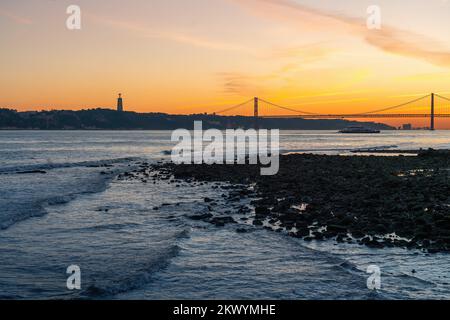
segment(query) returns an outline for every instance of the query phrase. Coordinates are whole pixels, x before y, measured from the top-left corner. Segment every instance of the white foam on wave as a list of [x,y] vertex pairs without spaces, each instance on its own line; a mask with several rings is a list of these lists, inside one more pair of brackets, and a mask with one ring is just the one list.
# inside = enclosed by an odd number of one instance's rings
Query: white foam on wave
[[[107,187],[109,182],[122,172],[129,169],[133,162],[134,158],[122,158],[120,159],[114,159],[98,161],[90,161],[52,165],[50,171],[45,174],[28,174],[24,175],[10,174],[0,174],[0,191],[4,196],[0,201],[0,205],[3,209],[0,215],[0,230],[6,229],[19,222],[29,218],[44,216],[47,212],[45,208],[48,206],[65,204],[84,194],[90,194],[104,191]],[[14,173],[18,168],[10,169],[10,173]],[[28,165],[28,170],[32,167]],[[44,169],[41,165],[40,169]]]
[[46,170],[58,169],[62,168],[83,167],[105,167],[120,163],[135,161],[139,160],[141,158],[133,157],[126,157],[122,158],[98,160],[75,162],[48,163],[42,164],[34,164],[15,166],[8,166],[0,168],[0,174],[11,174],[31,171]]

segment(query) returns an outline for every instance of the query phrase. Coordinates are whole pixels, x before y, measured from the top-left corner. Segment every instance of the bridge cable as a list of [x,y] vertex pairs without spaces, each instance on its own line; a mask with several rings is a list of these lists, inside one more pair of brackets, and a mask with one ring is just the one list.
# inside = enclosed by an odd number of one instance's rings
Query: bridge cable
[[[429,93],[428,95],[409,101],[404,103],[389,107],[375,110],[361,113],[351,114],[346,114],[342,116],[349,115],[353,116],[358,115],[363,115],[376,113],[390,110],[399,108],[422,100],[426,98],[431,96]],[[259,101],[266,103],[272,106],[293,112],[308,115],[321,115],[317,113],[302,111],[304,110],[299,110],[288,107],[283,106],[267,101],[263,99],[259,99]],[[240,107],[254,100],[252,99],[244,102],[228,108],[215,112],[215,114],[219,114],[227,112]],[[441,98],[450,101],[450,99],[437,94],[435,95]]]
[[[446,106],[444,106],[443,109],[444,111],[440,113],[445,114],[449,114],[450,112],[450,105]],[[435,96],[436,96],[447,101],[450,101],[450,99],[445,97],[438,94],[435,94]]]
[[445,100],[450,101],[450,99],[445,97],[438,94],[436,94],[434,95]]
[[428,94],[428,95],[409,101],[408,102],[393,106],[385,108],[367,112],[359,113],[353,115],[360,115],[371,114],[379,112],[386,111],[402,107],[407,105],[424,99],[431,96],[431,94]]
[[262,99],[258,99],[261,101],[268,104],[273,106],[279,108],[290,111],[298,113],[301,113],[311,115],[318,115],[317,113],[307,112],[300,110],[293,109],[288,107],[286,107],[272,103]]
[[225,109],[215,112],[213,113],[215,114],[219,114],[227,112],[240,107],[254,100],[252,99],[251,99],[247,101],[231,107],[229,107]]
[[[352,114],[346,114],[349,115],[358,115],[371,114],[375,113],[394,109],[399,108],[406,105],[411,104],[424,99],[430,96],[430,94],[410,101],[408,101],[408,102],[393,106],[381,109],[371,111],[367,112]],[[298,110],[287,107],[286,107],[269,102],[262,99],[259,100],[262,101],[270,105],[286,110],[294,112],[301,113],[308,115],[321,115],[317,113],[307,112],[302,110]],[[446,99],[450,101],[450,99],[444,98]]]

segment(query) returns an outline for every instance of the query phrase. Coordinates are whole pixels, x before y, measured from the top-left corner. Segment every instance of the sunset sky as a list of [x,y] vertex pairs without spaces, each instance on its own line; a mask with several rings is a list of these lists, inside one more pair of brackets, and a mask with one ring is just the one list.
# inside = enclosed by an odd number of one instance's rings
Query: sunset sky
[[[114,107],[117,94],[123,92],[126,110],[151,112],[156,111],[176,113],[211,112],[258,96],[278,104],[313,112],[341,113],[358,112],[390,106],[434,92],[450,98],[450,1],[440,0],[227,0],[1,0],[0,5],[0,39],[1,43],[0,76],[0,106],[24,110],[59,109],[77,109],[99,107]],[[72,4],[80,5],[82,12],[82,30],[71,31],[66,28],[66,8]],[[382,11],[382,30],[370,30],[366,27],[367,7],[373,4],[379,5]],[[440,126],[450,128],[449,124],[439,119]],[[404,118],[390,123],[405,123]],[[417,124],[429,125],[427,120]]]

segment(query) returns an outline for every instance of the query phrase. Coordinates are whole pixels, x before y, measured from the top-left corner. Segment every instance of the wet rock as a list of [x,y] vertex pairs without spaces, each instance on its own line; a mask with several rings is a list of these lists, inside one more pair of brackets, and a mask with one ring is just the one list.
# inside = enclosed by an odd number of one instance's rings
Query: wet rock
[[43,170],[31,170],[29,171],[22,171],[16,173],[18,174],[46,174],[47,172]]
[[206,220],[214,216],[210,213],[203,213],[205,214],[201,214],[188,216],[189,219],[194,220]]
[[328,231],[333,232],[339,233],[343,232],[341,233],[345,233],[347,232],[347,228],[343,226],[337,225],[328,225],[327,228]]
[[[391,246],[428,249],[428,252],[450,251],[450,243],[446,238],[450,230],[449,202],[450,186],[449,172],[450,160],[447,153],[437,153],[433,150],[420,153],[419,157],[350,157],[311,155],[289,155],[280,157],[280,172],[275,176],[261,176],[257,165],[232,166],[222,165],[184,165],[160,164],[164,169],[158,179],[171,176],[175,177],[174,181],[187,180],[203,182],[228,182],[218,188],[224,191],[222,197],[226,202],[239,201],[244,197],[253,196],[252,204],[255,208],[256,219],[255,224],[262,225],[262,220],[269,220],[272,225],[279,221],[281,225],[291,229],[295,226],[306,234],[307,227],[315,223],[329,228],[322,234],[323,238],[335,237],[342,242],[351,241],[343,235],[350,233],[362,244],[374,247]],[[372,239],[366,235],[393,233],[413,241],[384,241],[380,239]],[[300,212],[291,207],[302,203],[308,203],[307,210]],[[240,209],[236,206],[232,212],[243,214],[246,209]],[[290,235],[299,236],[298,231]],[[134,179],[134,175],[130,175],[128,179]],[[310,238],[308,233],[305,237]]]
[[243,206],[239,208],[238,213],[239,214],[248,214],[251,210],[251,209],[245,206]]
[[384,246],[384,244],[383,243],[376,240],[371,240],[365,244],[367,245],[367,246],[371,248],[383,248]]
[[384,234],[388,233],[388,230],[385,225],[381,224],[377,224],[374,228],[374,231],[380,234]]
[[258,216],[266,216],[270,214],[270,210],[266,207],[260,206],[256,207],[255,208],[255,214]]
[[359,230],[356,230],[352,231],[352,236],[355,238],[362,238],[366,235],[361,231]]
[[256,219],[253,221],[253,225],[258,226],[262,226],[263,224],[264,223],[260,220]]
[[310,232],[308,228],[302,228],[297,230],[297,235],[301,237],[304,237],[309,236]]
[[317,240],[322,240],[324,239],[324,235],[321,233],[316,232],[315,234],[314,232],[314,238]]
[[336,241],[341,243],[345,241],[346,237],[344,234],[338,234],[337,238],[336,236]]
[[211,219],[210,220],[209,222],[217,226],[225,226],[225,224],[233,223],[237,223],[236,222],[232,217],[226,216],[224,217],[215,217]]

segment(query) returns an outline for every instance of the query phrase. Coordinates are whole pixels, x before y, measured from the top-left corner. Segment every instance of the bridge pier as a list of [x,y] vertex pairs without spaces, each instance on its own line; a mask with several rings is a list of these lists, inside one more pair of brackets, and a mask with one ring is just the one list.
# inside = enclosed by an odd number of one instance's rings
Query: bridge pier
[[433,92],[431,95],[431,111],[430,115],[431,121],[430,126],[430,130],[433,131],[435,130],[435,99],[435,95]]
[[258,97],[254,97],[254,126],[255,130],[259,130],[259,99]]

